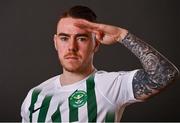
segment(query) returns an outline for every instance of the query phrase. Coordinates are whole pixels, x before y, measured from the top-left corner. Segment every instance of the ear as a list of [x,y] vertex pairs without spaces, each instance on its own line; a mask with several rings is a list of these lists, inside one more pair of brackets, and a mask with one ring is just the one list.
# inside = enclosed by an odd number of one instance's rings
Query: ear
[[54,34],[54,39],[53,37],[54,42],[54,46],[57,51],[57,36],[58,35]]

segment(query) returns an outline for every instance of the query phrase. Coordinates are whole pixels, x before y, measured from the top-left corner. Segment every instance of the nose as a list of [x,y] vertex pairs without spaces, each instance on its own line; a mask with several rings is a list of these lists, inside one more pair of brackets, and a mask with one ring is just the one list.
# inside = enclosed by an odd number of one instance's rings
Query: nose
[[78,45],[75,39],[71,39],[69,43],[68,50],[72,52],[77,52],[78,50]]

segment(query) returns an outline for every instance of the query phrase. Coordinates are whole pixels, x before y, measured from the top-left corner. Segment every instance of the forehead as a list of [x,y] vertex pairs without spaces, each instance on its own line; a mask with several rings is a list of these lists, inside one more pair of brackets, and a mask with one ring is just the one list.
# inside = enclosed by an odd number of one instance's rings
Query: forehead
[[63,18],[58,22],[57,29],[57,33],[63,33],[61,32],[65,33],[70,34],[85,33],[89,33],[87,31],[74,25],[75,24],[77,19],[72,18],[70,17],[66,17],[68,18]]

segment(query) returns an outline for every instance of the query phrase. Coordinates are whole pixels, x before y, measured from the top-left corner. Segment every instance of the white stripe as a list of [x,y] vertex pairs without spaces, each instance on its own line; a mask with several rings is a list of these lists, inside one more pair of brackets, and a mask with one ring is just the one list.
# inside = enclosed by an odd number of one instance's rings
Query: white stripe
[[[79,121],[88,122],[88,115],[87,111],[88,113],[87,108],[87,102],[81,107],[79,107],[78,111],[78,115]],[[85,83],[81,85],[81,88],[77,89],[80,90],[85,90],[83,91],[87,92],[86,86],[86,82],[83,82]],[[82,85],[83,85],[84,86],[82,86]]]
[[[60,98],[61,97],[56,97],[58,96],[54,97],[54,95],[51,100],[47,114],[46,119],[45,121],[49,121],[47,122],[51,121],[51,117],[56,111],[57,110]],[[53,102],[53,103],[52,104],[52,102]],[[50,109],[50,110],[49,111],[49,109]]]
[[[34,110],[35,110],[40,107],[41,107],[43,101],[45,97],[45,94],[44,96],[40,95],[42,94],[42,90],[38,96],[36,103],[34,105]],[[38,119],[38,115],[40,110],[37,111],[33,113],[32,114],[32,121],[37,121]]]

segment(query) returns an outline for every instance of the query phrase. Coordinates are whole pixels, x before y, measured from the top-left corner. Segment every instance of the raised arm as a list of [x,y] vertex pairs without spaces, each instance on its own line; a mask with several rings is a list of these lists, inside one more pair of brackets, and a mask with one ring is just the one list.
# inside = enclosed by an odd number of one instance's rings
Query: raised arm
[[87,21],[81,20],[77,23],[77,26],[87,29],[89,31],[93,31],[91,32],[96,33],[96,38],[103,44],[110,44],[114,43],[119,42],[129,49],[140,61],[143,67],[143,69],[139,70],[135,75],[132,82],[133,86],[133,90],[135,98],[140,100],[144,100],[158,93],[164,88],[168,86],[171,83],[178,77],[179,73],[178,69],[168,60],[156,50],[146,43],[134,35],[130,33],[129,34],[127,30],[121,28],[109,25],[93,23]]
[[176,79],[179,74],[179,72],[177,68],[168,60],[163,56],[156,50],[146,43],[132,34],[128,33],[126,37],[122,40],[122,44],[127,47],[130,51],[136,55],[136,56],[140,61],[143,67],[143,69],[138,71],[134,77],[133,82],[133,90],[135,98],[139,99],[144,100],[155,94],[159,92],[168,85]]

